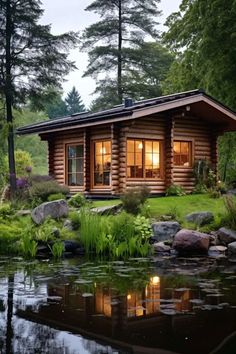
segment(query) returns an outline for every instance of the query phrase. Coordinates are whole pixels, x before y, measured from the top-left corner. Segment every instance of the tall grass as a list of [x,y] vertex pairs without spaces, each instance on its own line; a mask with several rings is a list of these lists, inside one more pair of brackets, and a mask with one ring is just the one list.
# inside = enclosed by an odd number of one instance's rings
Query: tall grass
[[227,226],[235,230],[236,230],[236,198],[232,196],[228,195],[224,197],[224,203],[226,210],[226,214],[224,220],[225,224],[227,224]]
[[[108,255],[112,257],[121,258],[138,255],[145,256],[150,252],[150,246],[148,241],[148,237],[144,238],[142,233],[137,225],[136,218],[133,216],[124,212],[116,216],[106,217],[91,213],[90,211],[84,209],[80,213],[80,239],[87,253],[94,252],[99,255]],[[141,223],[138,219],[138,225]]]

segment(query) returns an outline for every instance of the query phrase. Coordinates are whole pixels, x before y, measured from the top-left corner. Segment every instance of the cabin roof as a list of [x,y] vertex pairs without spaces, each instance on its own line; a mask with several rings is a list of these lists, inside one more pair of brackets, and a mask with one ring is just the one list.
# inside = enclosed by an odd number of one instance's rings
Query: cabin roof
[[201,116],[207,116],[209,120],[218,123],[223,123],[227,124],[229,130],[236,130],[236,113],[200,89],[199,89],[189,91],[143,100],[132,102],[132,105],[127,107],[124,104],[116,106],[110,109],[97,112],[83,112],[64,117],[49,120],[21,127],[17,129],[17,134],[22,135],[37,133],[41,134],[56,131],[65,130],[113,122],[138,118],[152,114],[175,110],[191,104],[192,112]]

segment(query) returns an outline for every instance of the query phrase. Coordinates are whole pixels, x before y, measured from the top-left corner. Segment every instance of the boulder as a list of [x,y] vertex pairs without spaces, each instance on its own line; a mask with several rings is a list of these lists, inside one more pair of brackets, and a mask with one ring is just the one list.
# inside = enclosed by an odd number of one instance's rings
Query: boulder
[[217,232],[217,236],[219,243],[223,244],[224,245],[228,245],[228,244],[236,241],[236,232],[230,229],[228,229],[224,227],[221,227]]
[[63,225],[63,227],[69,231],[73,231],[74,230],[72,221],[68,219],[66,219]]
[[213,220],[214,222],[214,216],[211,212],[205,211],[201,211],[203,212],[194,212],[187,215],[186,216],[185,218],[187,222],[191,222],[199,226],[202,226],[211,223]]
[[228,251],[229,255],[236,255],[236,241],[234,242],[233,242],[229,244],[228,245]]
[[165,252],[170,252],[171,248],[169,245],[165,245],[164,242],[157,242],[153,244],[154,252],[160,253]]
[[210,236],[207,234],[192,230],[185,229],[181,229],[175,236],[173,244],[173,248],[177,250],[178,252],[183,253],[206,253],[208,250],[210,242]]
[[153,236],[154,237],[156,241],[164,241],[174,237],[175,235],[180,229],[181,228],[179,223],[175,221],[163,221],[161,222],[155,222],[152,224]]
[[31,216],[34,222],[39,225],[40,224],[44,222],[46,218],[50,217],[54,219],[57,219],[62,217],[66,217],[68,214],[68,206],[66,201],[62,199],[62,200],[53,201],[49,202],[46,202],[33,209]]
[[65,252],[69,252],[73,253],[76,252],[77,249],[80,248],[80,244],[78,242],[71,240],[67,240],[63,241],[65,249]]
[[217,246],[210,246],[208,251],[208,255],[213,257],[217,257],[220,256],[225,255],[225,253],[227,249],[227,247],[219,245],[215,245]]
[[107,206],[101,207],[92,208],[91,211],[92,212],[101,215],[114,215],[121,211],[122,206],[121,202],[120,204]]

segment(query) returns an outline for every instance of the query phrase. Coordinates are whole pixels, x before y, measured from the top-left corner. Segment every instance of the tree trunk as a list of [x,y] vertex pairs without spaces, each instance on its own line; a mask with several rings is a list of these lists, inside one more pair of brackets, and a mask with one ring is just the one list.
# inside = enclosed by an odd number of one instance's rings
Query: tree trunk
[[119,103],[122,103],[123,99],[122,84],[122,0],[119,0],[119,24],[118,43],[118,66],[117,85],[117,90]]
[[16,190],[16,176],[15,168],[14,145],[14,135],[13,126],[12,103],[12,90],[11,63],[11,44],[12,30],[13,26],[11,18],[11,0],[7,0],[6,13],[6,84],[5,89],[6,111],[6,118],[8,125],[8,153],[10,181],[11,193],[11,197],[14,197]]

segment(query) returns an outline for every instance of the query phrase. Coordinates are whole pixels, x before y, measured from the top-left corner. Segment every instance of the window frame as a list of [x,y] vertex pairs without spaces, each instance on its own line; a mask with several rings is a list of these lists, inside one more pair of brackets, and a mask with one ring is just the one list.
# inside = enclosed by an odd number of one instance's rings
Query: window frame
[[[173,140],[173,167],[176,168],[192,169],[193,168],[194,144],[194,140],[192,139],[181,138],[177,137],[177,138]],[[189,150],[188,154],[189,160],[189,166],[179,165],[175,164],[174,158],[175,160],[174,144],[176,143],[188,143]]]
[[[70,141],[65,143],[65,181],[67,186],[68,184],[68,187],[77,188],[83,188],[85,184],[85,177],[84,168],[85,158],[85,154],[84,143],[81,141]],[[83,172],[79,172],[69,173],[69,161],[70,159],[73,160],[72,158],[69,158],[69,148],[70,146],[74,147],[78,146],[82,146],[83,148],[83,157],[78,158],[74,158],[74,160],[76,160],[80,159],[84,162],[82,164],[83,168]],[[76,184],[69,184],[69,175],[73,175],[71,174],[82,174],[83,178],[83,184],[80,185]]]
[[[92,189],[109,189],[111,188],[112,170],[112,140],[108,138],[102,138],[100,139],[96,139],[91,141],[92,155],[91,161],[92,183]],[[96,148],[96,143],[107,143],[105,142],[110,142],[110,155],[111,159],[110,166],[109,185],[107,184],[95,184],[95,176],[96,170],[95,170]]]
[[[143,181],[158,181],[163,180],[164,170],[164,163],[163,165],[164,157],[164,145],[163,140],[159,139],[148,138],[132,137],[128,137],[126,140],[126,176],[127,180],[132,181],[138,181],[136,180]],[[134,145],[136,140],[137,141],[141,141],[143,145],[142,154],[142,171],[143,177],[128,177],[128,172],[127,174],[128,166],[128,141],[134,141]],[[145,174],[145,166],[146,168],[145,161],[145,142],[148,142],[146,141],[153,142],[158,142],[159,144],[159,161],[160,167],[159,165],[160,173],[160,177],[146,177]]]

